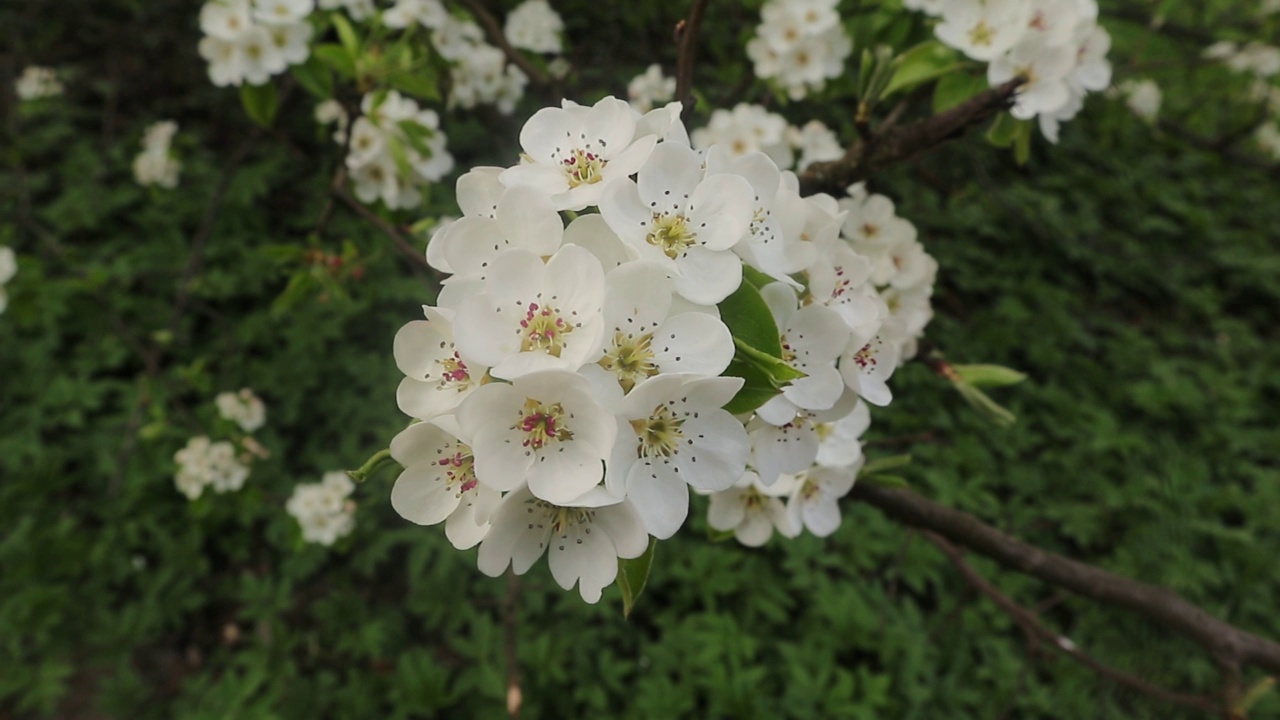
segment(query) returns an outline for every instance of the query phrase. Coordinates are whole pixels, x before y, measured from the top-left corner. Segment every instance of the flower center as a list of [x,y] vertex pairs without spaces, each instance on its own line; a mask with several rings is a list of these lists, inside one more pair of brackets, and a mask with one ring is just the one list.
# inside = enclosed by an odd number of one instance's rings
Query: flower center
[[556,402],[548,406],[528,397],[520,413],[520,421],[515,426],[525,433],[526,437],[521,445],[537,450],[552,441],[567,441],[573,439],[573,433],[562,424],[566,414],[562,405]]
[[594,153],[580,149],[574,149],[570,155],[562,160],[563,170],[570,188],[575,188],[581,185],[597,183],[603,181],[602,171],[608,162]]
[[520,321],[521,331],[523,337],[521,348],[522,352],[540,351],[555,357],[559,357],[564,346],[565,337],[575,329],[561,317],[559,311],[554,308],[530,302],[528,306],[526,318]]
[[445,358],[437,361],[441,371],[440,375],[441,379],[438,385],[439,390],[456,390],[461,391],[470,386],[471,381],[468,369],[456,350],[451,358]]
[[852,356],[853,361],[863,370],[868,370],[875,367],[878,363],[878,359],[872,354],[871,343],[869,342]]
[[669,457],[674,454],[683,435],[681,430],[682,420],[677,418],[667,405],[658,405],[648,418],[630,421],[632,426],[638,437],[638,453],[640,457]]
[[652,334],[648,333],[635,337],[619,332],[615,333],[613,345],[605,354],[598,364],[617,375],[619,384],[627,393],[639,382],[658,373],[658,369],[653,360],[654,354],[651,348]]
[[811,478],[806,477],[802,484],[800,491],[800,496],[805,500],[810,500],[821,493],[821,485]]
[[460,495],[474,489],[478,483],[474,470],[474,457],[469,446],[459,443],[454,455],[440,459],[436,462],[446,469],[447,482],[450,487],[457,486],[456,493]]
[[689,229],[686,219],[680,215],[662,215],[654,214],[652,228],[646,239],[648,243],[661,249],[668,258],[675,259],[696,242],[696,234]]
[[983,19],[971,28],[968,34],[970,42],[973,46],[978,47],[989,46],[993,43],[995,34],[993,29]]
[[590,510],[581,508],[566,508],[543,503],[546,509],[552,512],[551,521],[552,532],[557,535],[564,535],[568,529],[576,525],[589,523],[595,514]]

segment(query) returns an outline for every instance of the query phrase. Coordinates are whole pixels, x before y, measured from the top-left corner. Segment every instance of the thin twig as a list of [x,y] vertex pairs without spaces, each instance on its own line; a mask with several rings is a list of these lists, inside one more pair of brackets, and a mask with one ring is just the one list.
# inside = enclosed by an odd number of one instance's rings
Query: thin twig
[[540,86],[550,86],[554,84],[552,78],[535,65],[510,43],[497,19],[484,6],[481,0],[462,0],[468,9],[475,17],[484,30],[490,42],[502,50],[509,60],[520,68],[533,83]]
[[832,161],[812,164],[799,177],[802,195],[825,192],[840,194],[851,184],[867,178],[885,167],[911,158],[964,133],[968,128],[983,122],[1009,107],[1018,88],[1026,81],[1022,78],[1015,78],[1003,84],[989,89],[967,101],[936,115],[902,128],[884,127],[875,134],[874,142],[859,140],[849,147],[842,158]]
[[701,23],[709,0],[694,0],[688,16],[678,27],[678,49],[675,98],[683,104],[682,117],[688,120],[696,102],[692,94],[694,70]]
[[987,580],[964,560],[963,553],[949,542],[937,534],[926,530],[919,534],[942,551],[959,571],[969,585],[987,597],[1008,614],[1027,636],[1029,641],[1043,641],[1104,677],[1117,684],[1167,702],[1210,712],[1218,711],[1219,704],[1211,697],[1177,692],[1153,684],[1141,678],[1103,664],[1081,650],[1070,640],[1043,625],[1034,614],[1017,603]]
[[1226,658],[1242,664],[1253,664],[1273,673],[1280,673],[1280,644],[1236,627],[1215,617],[1169,590],[1137,581],[1036,547],[1006,534],[967,513],[944,506],[909,490],[858,484],[850,494],[853,499],[873,505],[897,521],[927,530],[993,559],[1006,567],[1098,601],[1139,612],[1151,620],[1185,635],[1207,650],[1221,665]]
[[518,651],[518,617],[519,581],[514,572],[509,569],[507,573],[507,583],[505,600],[503,606],[504,644],[507,675],[506,707],[510,720],[519,720],[522,701],[522,697]]
[[416,249],[412,243],[392,224],[369,209],[350,194],[340,181],[333,186],[331,192],[340,200],[365,220],[377,228],[392,241],[398,251],[413,261],[414,267],[420,270],[430,270],[430,266],[426,263],[425,253]]

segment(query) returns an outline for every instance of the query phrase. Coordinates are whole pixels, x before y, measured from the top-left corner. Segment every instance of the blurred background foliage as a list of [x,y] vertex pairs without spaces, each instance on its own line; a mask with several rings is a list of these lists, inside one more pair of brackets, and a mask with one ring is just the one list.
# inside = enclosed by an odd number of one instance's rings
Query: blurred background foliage
[[[0,335],[0,717],[137,718],[502,717],[507,689],[506,581],[486,578],[434,528],[413,527],[389,508],[390,471],[359,487],[357,531],[332,549],[304,544],[282,504],[294,485],[359,463],[402,427],[390,338],[433,297],[432,278],[405,261],[378,230],[342,206],[325,209],[340,149],[312,123],[310,98],[288,93],[274,129],[254,129],[233,92],[212,88],[196,53],[196,6],[185,0],[59,0],[56,14],[34,1],[0,7],[5,120],[0,188],[0,243],[16,247],[20,266]],[[1276,173],[1144,125],[1120,103],[1095,96],[1055,148],[1038,140],[1026,167],[974,137],[875,178],[872,189],[892,196],[941,264],[930,339],[955,362],[993,362],[1024,370],[1031,380],[993,394],[1020,418],[1007,430],[986,424],[922,364],[908,365],[894,380],[896,403],[873,416],[871,458],[909,452],[915,461],[901,472],[913,488],[1039,545],[1175,591],[1246,630],[1277,637],[1275,552],[1280,543],[1280,343],[1280,206]],[[1192,714],[1122,689],[1026,638],[1005,613],[972,592],[942,554],[871,508],[848,502],[840,532],[752,549],[709,541],[699,512],[684,533],[660,545],[650,587],[627,622],[615,589],[596,607],[556,588],[543,562],[519,583],[516,646],[527,718],[1182,718]],[[1133,21],[1146,13],[1102,4],[1119,80],[1134,67],[1162,82],[1167,117],[1210,137],[1249,121],[1241,81],[1195,58],[1201,39],[1249,37],[1229,13],[1238,3],[1174,3],[1171,18],[1207,38],[1158,34]],[[1214,692],[1216,668],[1197,647],[1132,614],[1096,605],[974,558],[973,565],[1093,656],[1171,688]],[[670,33],[684,6],[649,1],[610,6],[554,2],[567,21],[575,81],[586,97],[618,92],[651,61],[674,64]],[[214,394],[250,386],[267,400],[268,424],[257,437],[270,451],[241,492],[188,501],[173,488],[173,452],[215,423]],[[743,32],[754,23],[759,3],[712,3],[697,81],[707,98],[693,124],[720,102],[774,99],[744,83]],[[549,100],[533,89],[512,119],[487,111],[448,114],[444,125],[460,168],[513,161],[520,118]],[[176,118],[183,182],[174,192],[138,188],[128,168],[146,124]],[[68,72],[66,96],[17,107],[9,95],[14,73],[34,62]],[[783,108],[794,121],[818,116],[851,140],[850,108],[819,98]],[[401,223],[457,212],[447,183]],[[922,33],[919,16],[900,27],[854,27],[860,42]],[[1280,698],[1264,696],[1253,716],[1280,717]]]

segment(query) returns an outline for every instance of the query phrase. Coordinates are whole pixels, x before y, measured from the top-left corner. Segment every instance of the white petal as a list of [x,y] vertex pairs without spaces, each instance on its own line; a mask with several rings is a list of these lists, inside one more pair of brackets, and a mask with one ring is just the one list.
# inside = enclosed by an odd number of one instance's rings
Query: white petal
[[648,533],[661,540],[669,538],[682,526],[688,514],[688,486],[672,470],[666,463],[645,459],[633,464],[627,478],[627,498],[632,502]]
[[670,317],[654,331],[653,347],[655,363],[663,373],[690,373],[711,377],[719,376],[727,367],[735,353],[732,335],[725,324],[713,316],[701,313],[684,313]]
[[433,525],[445,520],[459,505],[459,492],[449,487],[448,480],[440,465],[430,461],[409,466],[398,476],[391,493],[391,503],[396,512],[406,519],[421,525]]
[[603,480],[603,458],[593,452],[578,440],[552,442],[534,454],[534,461],[526,472],[530,489],[536,497],[552,503],[562,505],[571,503]]
[[745,179],[735,175],[720,174],[708,177],[697,187],[690,199],[689,228],[697,234],[698,243],[711,250],[727,250],[746,236],[754,211],[754,192]]
[[742,265],[738,257],[731,252],[719,252],[692,246],[676,260],[678,274],[675,279],[676,291],[685,298],[695,303],[706,305],[716,305],[737,290],[742,280]]

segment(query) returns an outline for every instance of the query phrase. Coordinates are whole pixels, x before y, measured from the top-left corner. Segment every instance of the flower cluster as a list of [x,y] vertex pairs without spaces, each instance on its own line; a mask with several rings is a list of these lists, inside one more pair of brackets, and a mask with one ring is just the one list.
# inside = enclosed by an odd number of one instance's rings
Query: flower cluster
[[[393,356],[405,377],[396,393],[400,409],[417,420],[391,442],[391,456],[404,467],[392,491],[392,505],[402,516],[421,525],[444,523],[447,537],[458,549],[479,545],[479,567],[486,574],[527,571],[545,552],[556,582],[594,603],[617,573],[617,558],[636,558],[654,538],[670,538],[688,518],[690,490],[711,495],[713,526],[734,530],[749,545],[765,541],[761,516],[787,534],[833,532],[840,518],[833,502],[851,488],[861,459],[858,437],[869,423],[865,401],[882,406],[892,399],[887,385],[912,324],[890,307],[893,294],[932,283],[932,265],[893,224],[861,196],[863,254],[840,233],[850,214],[829,196],[800,197],[797,178],[760,152],[734,153],[720,144],[694,151],[674,103],[641,116],[622,100],[607,98],[590,107],[569,103],[537,111],[521,130],[522,162],[510,168],[475,168],[458,179],[457,198],[464,215],[431,238],[426,259],[447,277],[436,302],[396,334]],[[757,382],[760,372],[783,373],[791,381],[779,392]],[[881,220],[883,233],[867,230]]]
[[265,406],[262,400],[251,390],[246,387],[235,393],[229,392],[220,393],[215,399],[215,404],[222,418],[233,422],[241,428],[245,433],[251,433],[261,428],[265,422]]
[[1098,8],[1095,0],[916,0],[906,4],[940,18],[934,32],[941,41],[976,60],[988,62],[987,74],[989,83],[994,87],[1020,76],[1027,81],[1019,88],[1011,113],[1018,119],[1038,118],[1041,131],[1050,141],[1056,142],[1060,123],[1072,119],[1081,109],[1087,92],[1105,90],[1110,83],[1111,68],[1106,58],[1111,38],[1097,23]]
[[1263,105],[1268,119],[1257,127],[1254,138],[1259,148],[1275,159],[1280,160],[1280,126],[1276,123],[1280,114],[1280,90],[1272,83],[1272,78],[1280,72],[1280,49],[1257,42],[1248,43],[1242,47],[1231,41],[1221,41],[1206,48],[1202,55],[1206,58],[1220,61],[1233,71],[1251,75],[1250,99]]
[[8,297],[4,287],[13,277],[17,271],[16,257],[14,252],[9,246],[0,246],[0,313],[2,313],[7,309],[8,301]]
[[869,260],[871,269],[869,282],[885,305],[887,316],[879,331],[881,339],[894,347],[898,365],[916,356],[918,342],[933,316],[931,301],[938,265],[917,239],[917,231],[913,224],[897,215],[892,201],[885,196],[868,193],[864,185],[860,183],[848,188],[848,197],[840,200],[840,208],[847,213],[840,233],[859,255]]
[[245,82],[254,85],[263,85],[273,76],[285,72],[289,65],[303,63],[310,55],[309,43],[314,30],[308,19],[314,8],[314,0],[208,0],[200,10],[200,26],[205,36],[199,43],[199,53],[209,64],[208,71],[210,79],[216,86],[240,85]]
[[[516,67],[507,63],[505,54],[498,48],[486,43],[482,29],[473,22],[452,15],[439,0],[398,0],[396,5],[383,14],[383,22],[390,28],[406,28],[415,23],[429,29],[432,45],[450,65],[450,91],[448,102],[450,107],[470,108],[483,104],[492,104],[505,114],[511,113],[522,96],[528,80],[526,75]],[[522,37],[530,43],[545,48],[553,39],[558,49],[559,41],[555,22],[536,7],[522,12],[543,18]],[[544,12],[555,13],[547,6]]]
[[655,63],[650,65],[643,74],[637,76],[628,83],[628,97],[632,108],[641,113],[646,113],[657,106],[673,100],[676,87],[676,79],[664,76],[660,65]]
[[[693,147],[702,151],[713,145],[719,145],[733,157],[741,157],[756,152],[763,152],[781,168],[790,168],[795,164],[800,171],[812,163],[838,159],[845,153],[834,132],[817,120],[811,120],[802,127],[789,126],[784,118],[758,105],[740,103],[731,110],[718,109],[713,112],[707,127],[695,129],[691,135]],[[796,149],[801,153],[796,162]]]
[[169,147],[178,127],[175,121],[160,121],[148,127],[142,140],[143,152],[136,157],[133,163],[135,181],[144,186],[157,185],[170,189],[177,187],[181,165],[172,155]]
[[[415,101],[390,90],[384,94],[365,94],[361,105],[362,115],[352,124],[346,163],[353,181],[355,194],[362,202],[371,203],[381,200],[391,209],[412,208],[421,202],[420,186],[439,180],[453,169],[454,160],[446,148],[447,137],[440,129],[439,117],[434,110],[420,109]],[[341,144],[346,138],[339,132],[334,139]],[[346,123],[344,113],[336,117],[342,126]]]
[[180,467],[174,479],[177,489],[191,501],[199,498],[206,487],[211,487],[215,492],[222,493],[236,491],[241,488],[249,475],[248,457],[239,455],[231,441],[211,441],[209,437],[201,435],[190,439],[185,447],[177,452],[173,458]]
[[538,53],[557,54],[562,51],[561,35],[564,29],[564,22],[546,0],[525,0],[508,14],[504,26],[504,34],[513,47]]
[[[250,473],[250,466],[254,457],[265,458],[270,454],[255,440],[247,435],[237,437],[234,442],[230,440],[213,441],[206,435],[190,438],[185,448],[175,454],[174,459],[179,467],[174,479],[177,489],[191,500],[199,498],[207,486],[220,494],[240,490]],[[215,397],[215,405],[221,418],[233,422],[245,433],[254,432],[265,423],[265,407],[261,399],[249,389],[243,389],[236,393],[224,392]]]
[[747,52],[754,65],[756,77],[777,82],[792,100],[804,99],[809,92],[823,89],[827,80],[836,78],[845,73],[844,63],[852,51],[852,41],[843,26],[836,8],[837,0],[768,0],[761,9],[761,20],[754,37],[747,43]]
[[337,540],[349,534],[354,528],[355,503],[349,497],[354,489],[354,484],[344,471],[332,471],[324,474],[320,483],[298,484],[286,504],[286,511],[299,521],[304,541],[330,546]]
[[27,101],[60,95],[65,90],[54,69],[40,66],[27,66],[15,82],[15,92],[19,100]]

